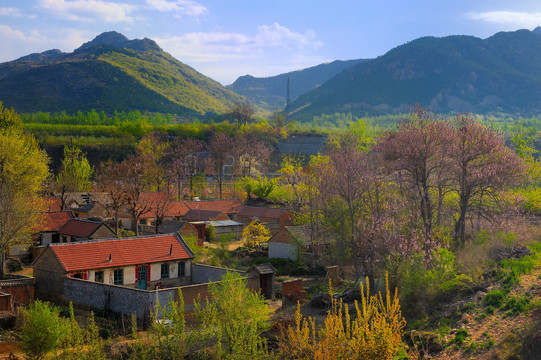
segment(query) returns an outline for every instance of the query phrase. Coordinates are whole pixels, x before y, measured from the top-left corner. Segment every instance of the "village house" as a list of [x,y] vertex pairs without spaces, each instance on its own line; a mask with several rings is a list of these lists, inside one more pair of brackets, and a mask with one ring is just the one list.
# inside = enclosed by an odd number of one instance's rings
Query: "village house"
[[77,241],[92,240],[110,238],[116,236],[115,232],[108,227],[105,223],[83,219],[71,218],[73,219],[68,220],[64,226],[57,231],[60,236],[60,243],[72,242]]
[[[199,238],[206,238],[206,231],[209,226],[214,227],[214,237],[218,238],[221,236],[231,236],[235,239],[239,239],[242,232],[243,224],[229,219],[227,215],[221,211],[213,210],[207,210],[191,209],[184,215],[183,219],[188,222],[197,229]],[[214,239],[207,239],[207,241],[211,241]]]
[[179,234],[160,234],[157,235],[56,244],[49,244],[33,263],[36,297],[42,299],[64,304],[72,302],[92,309],[110,311],[130,316],[134,314],[137,320],[148,326],[151,313],[158,303],[167,306],[170,300],[177,302],[183,297],[186,311],[193,311],[196,299],[204,302],[211,299],[208,286],[212,282],[219,282],[227,272],[236,272],[246,279],[248,288],[269,298],[274,299],[274,290],[275,270],[270,264],[254,265],[246,272],[194,263],[194,254]]
[[247,227],[253,221],[261,223],[270,231],[271,235],[275,234],[282,228],[286,226],[293,226],[293,215],[288,209],[246,206],[245,206],[235,215],[235,220],[241,222]]
[[153,289],[158,286],[173,287],[190,283],[191,266],[194,255],[182,238],[177,234],[160,234],[148,236],[114,239],[108,239],[75,243],[49,244],[33,262],[33,268],[36,290],[43,294],[57,295],[63,293],[63,279],[67,277],[83,279],[94,282],[118,285],[141,289]]
[[46,212],[40,213],[40,222],[41,226],[37,230],[37,236],[36,245],[41,246],[47,245],[51,243],[56,243],[60,242],[60,236],[58,230],[64,226],[69,220],[73,218],[73,215],[71,211],[56,211],[52,212]]

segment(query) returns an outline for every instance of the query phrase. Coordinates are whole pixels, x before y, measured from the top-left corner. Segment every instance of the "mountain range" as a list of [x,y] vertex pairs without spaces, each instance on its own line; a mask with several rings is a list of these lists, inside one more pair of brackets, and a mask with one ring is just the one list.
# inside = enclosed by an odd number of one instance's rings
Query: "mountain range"
[[146,38],[130,40],[115,31],[103,33],[70,53],[54,50],[28,55],[16,60],[0,64],[0,101],[19,112],[33,112],[40,111],[73,113],[77,111],[102,110],[107,112],[136,110],[167,113],[198,117],[226,113],[234,103],[248,100],[259,110],[264,109],[272,111],[283,109],[286,103],[287,85],[289,78],[291,103],[288,111],[292,119],[309,122],[315,115],[351,112],[354,116],[405,112],[416,103],[442,113],[469,112],[483,114],[499,112],[511,114],[528,115],[541,113],[541,28],[531,30],[498,33],[486,39],[471,36],[423,37],[394,48],[378,58],[336,61],[293,72],[265,78],[258,78],[248,75],[240,77],[232,84],[225,87],[164,52],[154,41]]
[[342,71],[356,64],[367,60],[361,59],[344,61],[338,60],[331,62],[304,69],[286,73],[275,76],[260,78],[249,75],[241,76],[232,84],[227,86],[227,88],[247,98],[254,104],[267,110],[272,111],[281,110],[286,106],[287,98],[287,86],[289,78],[290,99],[294,99],[308,91],[324,83]]
[[357,64],[341,72],[320,86],[303,94],[291,104],[291,117],[298,120],[306,120],[323,113],[348,112],[359,115],[405,112],[414,104],[419,103],[437,112],[469,112],[483,114],[497,112],[525,115],[541,113],[541,27],[532,31],[526,30],[498,33],[486,39],[481,39],[471,36],[423,37],[397,47],[375,59]]
[[225,113],[235,102],[243,101],[243,97],[225,88],[220,84],[177,60],[160,48],[153,40],[145,39],[128,40],[125,36],[116,32],[105,32],[70,53],[64,53],[59,50],[50,50],[42,53],[29,55],[14,61],[0,64],[0,99],[6,106],[13,107],[20,112],[30,112],[43,111],[54,112],[65,111],[69,113],[94,109],[108,112],[137,110],[178,114],[188,116],[199,116],[216,113]]

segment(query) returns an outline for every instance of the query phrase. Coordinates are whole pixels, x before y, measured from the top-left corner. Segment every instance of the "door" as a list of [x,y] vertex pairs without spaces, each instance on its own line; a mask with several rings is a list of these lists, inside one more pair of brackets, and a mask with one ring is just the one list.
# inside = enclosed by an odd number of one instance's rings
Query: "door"
[[138,288],[141,289],[146,289],[147,283],[147,266],[139,266],[138,269]]

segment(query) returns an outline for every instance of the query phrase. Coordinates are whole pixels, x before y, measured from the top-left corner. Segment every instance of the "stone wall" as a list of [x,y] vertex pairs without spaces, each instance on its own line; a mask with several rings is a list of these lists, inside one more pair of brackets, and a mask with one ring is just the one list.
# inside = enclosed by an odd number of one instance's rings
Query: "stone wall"
[[64,299],[80,305],[83,305],[94,309],[111,311],[127,315],[135,314],[138,320],[143,320],[147,319],[156,302],[156,292],[152,291],[147,291],[109,284],[99,283],[73,278],[64,278]]
[[237,272],[243,276],[247,276],[245,272],[224,268],[206,265],[198,264],[192,264],[192,284],[201,284],[211,282],[221,281],[222,276],[229,272]]

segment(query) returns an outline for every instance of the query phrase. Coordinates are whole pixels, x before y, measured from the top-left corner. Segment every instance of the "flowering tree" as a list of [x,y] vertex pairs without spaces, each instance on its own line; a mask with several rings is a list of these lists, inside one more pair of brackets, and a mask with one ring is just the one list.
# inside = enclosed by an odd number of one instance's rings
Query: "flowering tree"
[[177,188],[177,200],[180,201],[182,193],[182,183],[189,185],[190,192],[193,192],[193,178],[198,169],[200,159],[200,155],[204,148],[204,144],[201,140],[190,138],[176,141],[167,149],[167,157],[168,167],[167,174],[169,178],[176,182]]
[[219,197],[221,200],[222,196],[224,174],[224,166],[227,165],[227,160],[231,157],[233,149],[233,141],[231,137],[226,134],[222,132],[215,132],[212,136],[209,142],[209,147],[213,157],[214,165],[214,170],[218,184],[219,190]]
[[110,160],[100,164],[97,171],[96,180],[99,190],[108,194],[108,201],[104,206],[114,214],[115,222],[115,228],[117,235],[119,230],[119,213],[126,202],[126,196],[123,185],[123,180],[124,176],[123,172],[126,168],[117,163]]
[[[399,122],[397,129],[386,131],[379,140],[375,150],[382,154],[383,164],[387,170],[391,174],[403,184],[407,184],[411,192],[411,196],[417,204],[424,231],[428,238],[432,235],[434,216],[437,210],[441,211],[441,206],[448,181],[445,171],[449,164],[448,154],[455,139],[454,132],[448,121],[440,119],[424,109],[416,107],[411,113],[409,118],[405,121]],[[433,198],[434,194],[438,194],[436,206]]]
[[476,207],[480,212],[486,198],[491,197],[495,200],[498,191],[518,183],[524,174],[525,167],[520,158],[504,145],[504,141],[501,134],[475,121],[471,116],[465,115],[455,117],[455,130],[457,134],[457,139],[454,143],[449,156],[451,163],[450,171],[453,184],[453,191],[458,195],[458,213],[456,217],[454,229],[454,246],[464,245],[466,241],[466,224],[467,218]]

